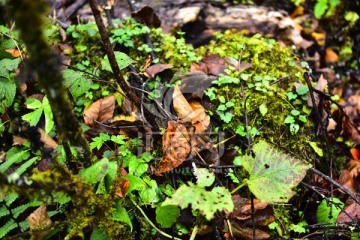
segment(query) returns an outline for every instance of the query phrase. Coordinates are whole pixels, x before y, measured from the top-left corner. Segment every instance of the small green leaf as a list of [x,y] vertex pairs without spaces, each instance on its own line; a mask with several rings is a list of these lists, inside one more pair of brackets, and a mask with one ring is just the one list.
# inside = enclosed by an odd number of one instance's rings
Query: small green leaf
[[320,19],[325,13],[328,7],[328,1],[326,0],[317,0],[317,1],[314,7],[314,14],[315,18]]
[[309,144],[314,150],[318,155],[322,157],[323,156],[323,152],[321,148],[319,148],[316,142],[308,142]]
[[173,205],[179,205],[182,209],[187,208],[190,203],[192,209],[200,211],[200,213],[204,215],[207,220],[210,220],[217,211],[221,211],[225,209],[230,212],[234,210],[234,205],[231,198],[231,195],[227,188],[223,187],[216,187],[209,191],[205,190],[202,186],[195,185],[189,182],[189,186],[183,185],[179,188],[176,191],[173,195],[172,198],[168,198],[163,202],[162,206]]
[[45,132],[46,134],[50,133],[50,132],[54,126],[53,114],[51,108],[50,104],[47,97],[45,96],[43,100],[42,106],[43,104],[43,109],[45,117]]
[[30,113],[23,115],[22,118],[23,120],[29,122],[30,124],[30,126],[36,126],[39,121],[41,116],[43,112],[42,108],[38,109],[36,109],[36,110]]
[[291,113],[293,116],[297,116],[301,113],[297,110],[293,109],[291,112]]
[[337,218],[344,206],[344,204],[340,199],[336,198],[330,198],[331,201],[332,199],[331,207],[328,203],[326,199],[323,199],[322,201],[318,207],[316,214],[318,223],[334,223],[331,225],[335,226],[335,223]]
[[296,92],[300,95],[302,95],[307,94],[309,90],[307,86],[300,86],[296,88]]
[[285,119],[284,123],[289,124],[296,122],[295,121],[294,117],[289,115],[285,118]]
[[[134,62],[128,55],[122,52],[116,51],[115,52],[115,57],[117,62],[120,69],[120,70],[124,69]],[[107,56],[106,55],[102,61],[101,60],[102,69],[107,71],[112,72],[112,70]]]
[[[6,78],[0,77],[0,113],[4,113],[8,107],[12,105],[14,99],[16,94],[16,83]],[[1,66],[0,68],[1,70]]]
[[253,150],[255,154],[255,159],[251,156],[245,155],[241,158],[241,162],[245,169],[251,175],[247,181],[247,184],[252,193],[259,199],[264,202],[272,203],[281,202],[288,202],[289,200],[295,193],[292,189],[298,185],[306,175],[306,172],[311,166],[295,158],[276,149],[266,142],[261,140],[253,146]]
[[146,185],[144,181],[140,178],[136,176],[128,174],[129,175],[123,176],[123,179],[129,180],[130,184],[127,190],[127,193],[129,193],[135,190],[142,191],[140,190],[146,189],[147,186]]
[[69,90],[74,99],[76,99],[86,92],[91,88],[92,82],[86,78],[84,74],[82,72],[78,72],[70,69],[65,69],[67,70],[62,71],[63,76],[65,80],[64,83],[65,85]]
[[262,104],[259,106],[259,110],[262,116],[265,116],[268,111],[268,109],[266,105],[267,104],[262,103],[264,104]]
[[10,59],[7,58],[5,59],[0,60],[0,77],[7,77],[9,73],[17,68],[21,60],[20,58]]
[[89,167],[83,170],[78,174],[80,177],[84,179],[84,181],[90,184],[95,184],[101,181],[106,175],[108,171],[109,161],[107,158],[104,158]]
[[307,120],[306,116],[302,115],[300,115],[299,118],[299,120],[305,123],[307,122]]
[[197,176],[198,182],[197,184],[201,186],[206,187],[211,186],[215,180],[215,174],[211,171],[209,169],[203,168],[195,168],[195,175]]
[[173,223],[175,223],[177,219],[180,215],[180,210],[178,207],[178,206],[171,205],[168,205],[164,206],[158,206],[156,209],[156,222],[161,225],[162,228],[169,228],[171,227]]
[[116,210],[113,212],[112,217],[113,220],[123,222],[129,225],[131,231],[133,230],[133,226],[130,218],[128,214],[128,213],[125,208],[121,206],[120,202],[119,200],[116,204]]
[[141,159],[137,159],[132,161],[129,163],[129,173],[134,175],[136,176],[140,176],[147,171],[148,167],[148,164]]
[[297,98],[297,95],[292,92],[288,92],[287,95],[289,101]]
[[290,131],[292,135],[296,134],[298,132],[300,128],[301,127],[297,124],[293,123],[291,124],[290,125]]
[[118,144],[121,145],[127,143],[123,140],[125,140],[125,135],[112,135],[111,137],[111,141],[113,141],[113,142]]

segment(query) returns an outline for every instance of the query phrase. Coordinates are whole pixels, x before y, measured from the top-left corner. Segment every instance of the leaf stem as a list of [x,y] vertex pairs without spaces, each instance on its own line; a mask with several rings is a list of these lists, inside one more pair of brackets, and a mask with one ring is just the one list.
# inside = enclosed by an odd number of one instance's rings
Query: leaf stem
[[233,194],[239,190],[240,189],[247,184],[247,183],[246,179],[245,179],[242,184],[241,184],[229,193]]
[[189,240],[194,240],[197,234],[198,230],[198,225],[195,225],[192,232],[191,236],[190,236]]
[[174,237],[164,232],[155,226],[155,224],[150,220],[142,209],[132,198],[131,196],[130,199],[132,202],[137,208],[148,222],[152,227],[156,229],[156,231],[157,231],[162,235],[168,238],[178,240],[182,240],[182,239]]

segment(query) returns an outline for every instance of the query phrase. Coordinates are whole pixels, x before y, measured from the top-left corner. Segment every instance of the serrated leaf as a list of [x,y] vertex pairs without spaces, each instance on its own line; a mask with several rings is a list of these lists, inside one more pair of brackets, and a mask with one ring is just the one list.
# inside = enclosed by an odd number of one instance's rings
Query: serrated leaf
[[337,218],[344,206],[344,204],[340,199],[336,198],[329,198],[335,203],[330,203],[333,205],[328,205],[328,203],[326,199],[323,199],[319,206],[318,207],[316,214],[318,223],[325,223],[334,222],[334,227]]
[[106,232],[106,231],[99,227],[95,228],[97,229],[94,229],[92,233],[91,232],[90,240],[108,240],[110,239]]
[[109,160],[106,158],[104,158],[89,167],[83,170],[78,174],[80,177],[84,179],[84,181],[90,184],[94,184],[100,182],[106,175],[108,171]]
[[[134,62],[127,54],[123,53],[124,52],[115,51],[115,57],[117,62],[120,69],[120,70],[124,69]],[[107,71],[112,72],[112,70],[107,56],[106,55],[102,61],[101,60],[102,69]]]
[[16,85],[14,82],[2,77],[0,77],[0,113],[4,113],[7,107],[11,106],[15,97],[16,91]]
[[130,183],[129,187],[127,188],[127,192],[125,193],[129,193],[133,191],[133,190],[137,190],[142,191],[140,190],[146,189],[147,186],[146,185],[144,181],[140,178],[136,176],[128,174],[129,175],[123,176],[123,179],[125,179],[129,181]]
[[116,206],[116,210],[113,212],[112,217],[113,220],[123,222],[129,225],[132,232],[133,229],[133,226],[130,218],[128,214],[128,213],[125,208],[121,206],[119,202],[117,202]]
[[204,215],[206,219],[210,220],[217,211],[226,210],[230,212],[234,210],[234,205],[232,201],[230,192],[226,188],[222,187],[216,187],[209,191],[205,190],[202,186],[196,185],[189,183],[190,186],[184,185],[177,189],[172,198],[168,198],[163,202],[162,206],[173,205],[179,205],[182,209],[187,208],[190,203],[192,209],[200,211],[200,213]]
[[177,219],[180,215],[180,208],[179,210],[178,206],[172,205],[169,205],[165,206],[158,206],[156,209],[156,222],[160,224],[162,228],[169,228],[171,227],[173,223],[175,223]]
[[295,158],[276,149],[266,142],[261,140],[253,146],[253,150],[255,154],[255,158],[246,155],[241,158],[241,163],[250,175],[249,179],[247,180],[247,184],[252,193],[259,199],[264,202],[272,203],[281,202],[288,202],[291,197],[296,193],[292,191],[292,188],[297,186],[305,176],[307,171],[311,166]]
[[85,93],[91,88],[92,82],[86,78],[84,74],[70,69],[65,69],[67,70],[62,71],[64,79],[65,79],[64,83],[68,88],[72,96],[76,99],[80,96]]
[[0,62],[0,77],[4,77],[8,76],[9,72],[10,72],[18,68],[18,66],[21,60],[20,58],[11,59],[5,58],[7,59],[2,59]]
[[40,108],[34,111],[24,115],[22,117],[23,120],[29,122],[30,124],[30,126],[36,126],[39,121],[41,116],[43,112],[43,110],[44,109]]
[[203,168],[195,168],[195,175],[197,176],[198,182],[197,184],[204,187],[211,186],[215,180],[215,174],[211,171],[209,169]]

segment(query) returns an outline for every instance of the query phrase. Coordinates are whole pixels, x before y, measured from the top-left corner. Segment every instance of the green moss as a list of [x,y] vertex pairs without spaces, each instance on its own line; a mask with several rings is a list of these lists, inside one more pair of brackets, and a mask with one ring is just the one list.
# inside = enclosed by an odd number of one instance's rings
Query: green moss
[[[242,54],[241,63],[250,63],[251,67],[244,70],[240,74],[246,98],[246,112],[248,120],[248,126],[252,133],[271,142],[305,160],[312,161],[317,157],[307,142],[314,141],[314,126],[308,118],[308,113],[306,94],[297,94],[294,83],[305,84],[303,77],[304,71],[298,64],[298,60],[291,50],[280,46],[272,39],[262,38],[258,35],[247,37],[238,32],[229,30],[222,34],[218,33],[215,40],[208,45],[195,50],[199,56],[208,53],[218,54],[223,58],[232,57],[237,61]],[[239,77],[239,72],[235,67],[229,66],[226,72],[231,81],[221,74],[216,82],[216,85],[206,91],[215,108],[224,122],[223,129],[230,129],[245,137],[244,127],[245,111],[243,94],[240,81],[236,82]],[[286,123],[286,117],[294,118],[293,123]],[[288,93],[296,97],[292,99],[288,97]]]

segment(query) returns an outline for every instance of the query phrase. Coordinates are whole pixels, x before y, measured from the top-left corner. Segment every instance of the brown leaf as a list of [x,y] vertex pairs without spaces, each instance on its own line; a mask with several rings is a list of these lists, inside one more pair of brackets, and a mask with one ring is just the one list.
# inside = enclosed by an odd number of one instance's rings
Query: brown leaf
[[141,9],[137,11],[133,12],[132,12],[131,16],[136,20],[146,24],[147,26],[151,26],[152,27],[157,28],[161,26],[161,22],[159,18],[154,11],[154,9],[148,6],[146,6]]
[[84,110],[84,121],[86,125],[90,126],[94,126],[95,124],[95,120],[101,123],[105,122],[112,117],[114,112],[115,106],[115,97],[113,96],[108,96],[106,97],[98,100],[94,103],[90,105],[87,109]]
[[[237,69],[239,68],[239,61],[234,58],[230,57],[225,57],[225,61],[229,64],[233,66]],[[252,67],[252,64],[250,63],[240,63],[240,71],[242,71]]]
[[167,69],[169,69],[173,68],[173,65],[169,64],[164,64],[158,63],[156,64],[151,66],[146,69],[146,73],[148,74],[152,77],[153,77],[157,74]]
[[192,122],[192,120],[196,118],[196,116],[192,108],[180,90],[179,86],[175,86],[174,88],[173,97],[173,105],[174,109],[177,114],[179,118],[182,122]]
[[201,71],[208,75],[213,75],[217,76],[221,73],[224,73],[224,71],[227,67],[226,65],[226,61],[219,56],[215,54],[206,54],[198,64],[194,62],[191,66],[190,72],[199,71]]
[[198,134],[202,132],[209,126],[210,122],[210,120],[205,111],[204,107],[197,101],[191,101],[190,103],[186,100],[184,96],[180,90],[179,86],[175,86],[174,88],[173,97],[173,104],[175,111],[182,123],[183,122],[190,122],[196,128],[195,132]]
[[339,56],[331,49],[330,48],[326,48],[325,51],[325,53],[324,60],[329,63],[333,63],[338,61],[339,60]]
[[44,203],[31,214],[29,216],[27,219],[29,223],[30,227],[32,231],[32,239],[40,240],[44,238],[51,230],[50,228],[52,224],[52,222],[47,212],[46,206]]
[[154,172],[157,175],[161,175],[161,173],[169,171],[177,167],[182,163],[183,163],[190,152],[190,138],[189,134],[187,130],[181,123],[173,121],[168,121],[168,127],[166,131],[163,136],[163,159],[159,164]]
[[[324,78],[322,74],[321,74],[315,87],[314,88],[319,91],[324,92],[327,87],[328,83],[328,81]],[[320,99],[319,98],[319,94],[318,94],[314,92],[314,96],[316,105],[318,106],[319,104]],[[310,97],[309,98],[307,103],[309,107],[313,107],[312,101]]]
[[[232,197],[235,207],[234,211],[229,215],[229,218],[232,219],[241,220],[239,221],[250,220],[243,223],[246,224],[249,222],[252,222],[251,215],[251,200],[249,199],[243,198],[238,195],[232,196]],[[275,220],[272,209],[269,205],[268,203],[262,202],[258,199],[254,199],[254,221],[255,225],[261,226],[265,226],[269,224]]]
[[212,84],[212,81],[216,79],[217,77],[210,75],[205,74],[204,72],[199,71],[195,71],[185,75],[182,80],[180,86],[181,92],[185,94],[191,94],[191,98],[197,98],[202,99],[202,98],[204,94],[204,90],[208,89]]
[[[236,223],[232,225],[232,231],[236,239],[253,240],[253,229],[248,227],[245,227],[242,225]],[[255,232],[255,239],[259,240],[264,239],[270,239],[270,234],[269,234],[266,232],[259,229],[256,229]]]
[[192,120],[194,127],[195,125],[195,133],[198,134],[202,132],[207,129],[207,128],[210,124],[210,119],[207,114],[206,115],[205,109],[201,104],[200,102],[196,101],[191,101],[189,104],[193,110],[196,116],[196,118]]
[[356,221],[360,219],[360,205],[354,201],[352,201],[352,203],[346,206],[344,210],[339,214],[336,222],[339,223],[348,222],[352,222]]
[[56,142],[40,128],[37,129],[41,136],[40,139],[43,143],[44,141],[44,146],[47,148],[51,148],[55,149],[58,145],[57,142]]

